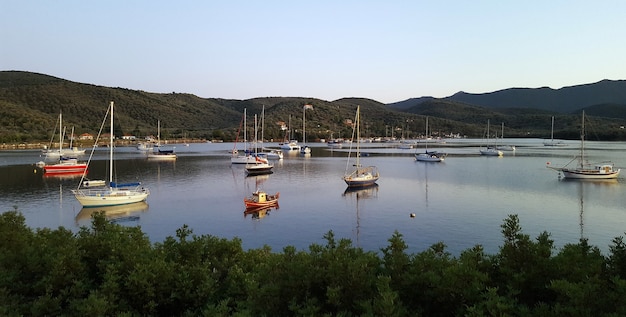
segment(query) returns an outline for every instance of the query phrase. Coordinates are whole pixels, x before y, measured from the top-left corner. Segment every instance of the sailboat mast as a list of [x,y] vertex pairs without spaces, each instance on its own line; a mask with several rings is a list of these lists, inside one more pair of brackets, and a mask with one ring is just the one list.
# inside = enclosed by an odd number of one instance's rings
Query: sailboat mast
[[264,104],[262,108],[261,123],[261,141],[264,142],[264,119],[265,107]]
[[582,116],[581,136],[581,140],[580,165],[581,169],[582,169],[584,162],[584,149],[585,129],[585,113],[583,109]]
[[552,116],[551,131],[551,139],[552,143],[553,141],[554,137],[553,139],[554,125],[554,116]]
[[61,157],[62,152],[63,134],[63,132],[61,132],[62,126],[62,113],[60,113],[59,116],[59,127],[60,131],[59,138],[60,139],[59,144],[59,154]]
[[113,142],[114,138],[113,131],[113,124],[114,120],[113,115],[114,102],[112,100],[110,103],[111,112],[110,125],[110,155],[109,162],[110,160],[109,173],[109,184],[113,183],[112,182],[113,174]]
[[356,132],[357,140],[357,144],[356,149],[357,147],[356,158],[356,165],[357,171],[360,167],[360,106],[361,105],[357,106],[356,123],[356,128],[357,134]]

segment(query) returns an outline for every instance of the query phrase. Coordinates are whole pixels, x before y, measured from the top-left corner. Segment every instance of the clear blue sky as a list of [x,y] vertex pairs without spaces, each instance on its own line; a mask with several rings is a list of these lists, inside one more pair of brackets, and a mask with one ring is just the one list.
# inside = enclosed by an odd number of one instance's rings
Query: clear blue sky
[[155,92],[185,92],[208,98],[245,99],[270,96],[312,97],[330,101],[345,97],[364,97],[387,103],[423,96],[445,97],[460,91],[482,93],[513,87],[560,87],[596,82],[603,79],[626,79],[626,1],[385,1],[349,0],[289,1],[285,0],[239,1],[126,1],[0,0],[0,70],[19,70],[43,73],[77,82]]

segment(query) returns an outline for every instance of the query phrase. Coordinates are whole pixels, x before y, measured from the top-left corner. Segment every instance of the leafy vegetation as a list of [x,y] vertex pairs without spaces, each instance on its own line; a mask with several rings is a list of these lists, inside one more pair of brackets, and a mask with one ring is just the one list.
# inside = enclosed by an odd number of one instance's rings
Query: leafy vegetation
[[[482,107],[448,99],[422,98],[404,102],[401,110],[370,99],[356,98],[345,98],[329,102],[312,98],[284,97],[270,97],[245,100],[231,100],[216,98],[202,98],[189,94],[175,92],[164,94],[78,83],[41,74],[15,71],[0,71],[0,143],[25,143],[48,142],[51,138],[59,112],[63,113],[64,123],[68,128],[75,127],[76,134],[88,133],[96,135],[110,101],[116,102],[116,134],[127,134],[142,137],[157,134],[157,121],[161,121],[161,138],[173,140],[185,138],[233,141],[238,135],[244,108],[248,112],[247,128],[252,136],[255,113],[261,126],[261,115],[264,109],[263,126],[263,138],[278,141],[285,139],[285,133],[280,126],[290,124],[292,131],[291,137],[302,141],[303,107],[306,103],[314,106],[306,112],[306,135],[308,141],[351,136],[351,127],[346,120],[352,120],[357,105],[361,106],[365,126],[362,135],[366,137],[395,137],[416,138],[425,132],[425,116],[429,117],[430,129],[439,134],[457,134],[470,137],[482,137],[488,118],[495,125],[505,121],[507,137],[534,137],[545,138],[550,135],[551,115],[557,115],[555,137],[565,139],[579,139],[580,113],[563,114],[552,111],[527,108]],[[586,108],[588,116],[594,116],[598,127],[597,138],[604,140],[626,140],[626,132],[623,128],[626,117],[626,107],[618,104],[601,104]]]
[[290,246],[274,253],[268,246],[259,249],[243,250],[239,239],[228,240],[208,235],[196,236],[186,225],[176,231],[176,237],[168,237],[163,242],[151,244],[140,228],[123,226],[109,222],[102,213],[95,213],[90,226],[73,233],[65,228],[33,230],[27,227],[23,216],[16,210],[0,214],[0,315],[7,316],[111,316],[436,316],[622,316],[626,314],[626,244],[621,237],[615,238],[606,257],[584,239],[577,244],[566,245],[557,254],[549,234],[544,232],[534,239],[523,233],[517,215],[510,215],[502,224],[503,243],[497,255],[485,254],[479,244],[456,257],[447,252],[443,241],[418,254],[406,254],[407,246],[400,233],[396,233],[388,240],[389,244],[378,253],[364,251],[345,239],[336,239],[332,231],[325,235],[326,245],[312,244],[306,252]]

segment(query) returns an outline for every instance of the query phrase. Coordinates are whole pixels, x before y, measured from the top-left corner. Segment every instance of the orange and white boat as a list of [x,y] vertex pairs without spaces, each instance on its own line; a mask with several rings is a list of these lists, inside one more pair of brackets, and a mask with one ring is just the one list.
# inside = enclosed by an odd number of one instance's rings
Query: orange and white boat
[[278,206],[279,192],[273,195],[269,195],[265,192],[260,190],[256,190],[251,196],[244,198],[244,202],[246,209],[252,208],[269,207]]

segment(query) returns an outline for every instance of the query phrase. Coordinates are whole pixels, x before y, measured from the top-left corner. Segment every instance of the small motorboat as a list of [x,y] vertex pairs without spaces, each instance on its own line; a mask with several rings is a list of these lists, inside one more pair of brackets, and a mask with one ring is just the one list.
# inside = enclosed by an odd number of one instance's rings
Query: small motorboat
[[246,209],[252,208],[269,207],[277,206],[279,197],[279,192],[273,195],[269,195],[265,192],[260,190],[256,190],[251,196],[244,198],[244,202]]

